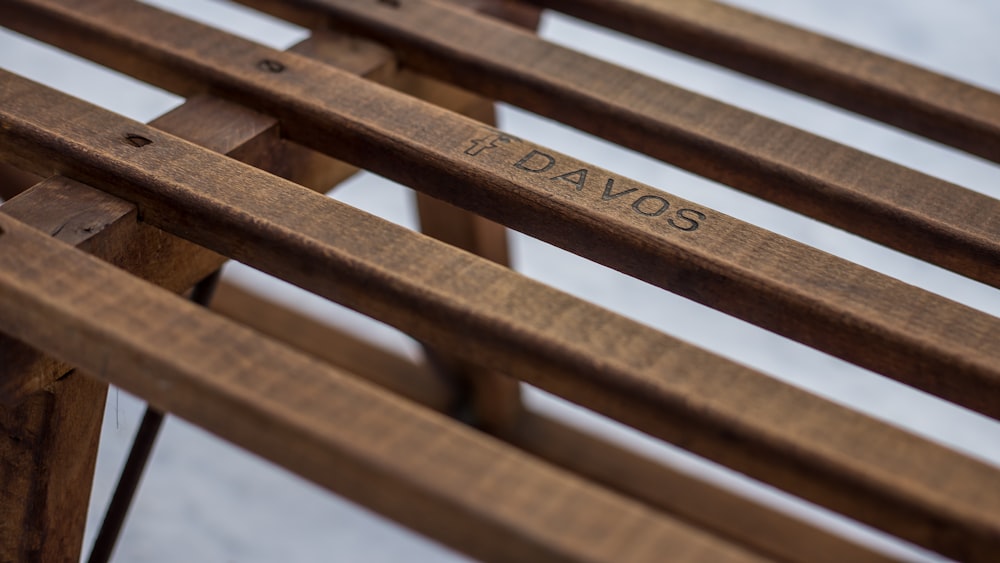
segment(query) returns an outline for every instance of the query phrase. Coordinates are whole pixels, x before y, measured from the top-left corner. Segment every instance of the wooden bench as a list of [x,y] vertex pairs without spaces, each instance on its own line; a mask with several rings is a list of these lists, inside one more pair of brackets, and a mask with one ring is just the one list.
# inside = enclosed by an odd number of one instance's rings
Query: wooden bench
[[[184,105],[144,125],[0,69],[0,158],[10,166],[0,191],[0,419],[0,560],[78,561],[107,384],[111,383],[329,489],[472,557],[490,560],[711,561],[769,559],[808,561],[886,560],[890,557],[646,458],[523,406],[520,380],[838,513],[953,559],[990,562],[1000,556],[1000,469],[845,407],[509,270],[505,226],[987,416],[1000,417],[1000,319],[494,127],[491,99],[511,103],[846,230],[990,286],[1000,287],[1000,201],[863,152],[544,41],[532,33],[541,7],[555,9],[755,76],[1000,163],[1000,95],[721,4],[699,0],[478,0],[240,0],[243,4],[313,29],[312,37],[287,51],[271,49],[131,0],[4,0],[0,24],[183,96]],[[213,313],[179,296],[204,280],[194,300],[208,304],[214,272],[231,258],[401,329],[424,344],[428,360],[422,365],[372,347],[234,286],[223,285]],[[418,190],[422,235],[321,195],[361,167]]]

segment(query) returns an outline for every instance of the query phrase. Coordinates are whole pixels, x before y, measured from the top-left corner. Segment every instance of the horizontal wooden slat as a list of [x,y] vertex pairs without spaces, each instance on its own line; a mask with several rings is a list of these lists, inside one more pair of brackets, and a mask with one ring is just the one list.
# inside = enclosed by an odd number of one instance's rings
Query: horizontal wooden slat
[[[6,203],[1,211],[76,245],[139,276],[174,291],[182,291],[215,270],[222,262],[219,256],[158,230],[134,221],[135,207],[60,177]],[[153,126],[316,190],[325,191],[354,173],[357,169],[278,137],[276,120],[212,96],[196,95],[179,107],[152,121]],[[334,33],[319,33],[294,46],[291,50],[373,79],[390,82],[408,92],[460,112],[478,113],[477,97],[413,72],[399,72],[392,53],[371,42]],[[0,384],[0,404],[13,405],[65,373],[70,368],[23,345],[0,336],[0,360],[5,376]],[[37,177],[15,168],[17,175],[5,188],[21,193],[23,178]]]
[[[105,0],[85,3],[74,0],[12,0],[9,12],[19,26],[164,86],[190,92],[206,87],[277,116],[291,138],[659,286],[991,416],[1000,416],[1000,346],[995,345],[998,323],[996,319],[705,208],[392,91],[290,53],[277,52],[136,3]],[[976,269],[1000,277],[989,249],[1000,245],[1000,215],[986,203],[976,208],[973,222],[985,230],[977,240]],[[50,16],[39,28],[32,24],[30,14]],[[129,57],[109,51],[115,46],[129,45]],[[952,210],[964,207],[947,198],[939,207]],[[279,62],[283,71],[272,72],[261,60]],[[936,222],[927,221],[923,233],[939,233]],[[26,107],[11,112],[26,115],[39,110]],[[915,199],[939,200],[931,191]]]
[[344,29],[369,36],[394,48],[404,64],[490,97],[510,102],[857,234],[996,287],[1000,287],[1000,215],[1000,201],[814,135],[539,39],[534,35],[435,0],[408,0],[397,5],[351,0],[239,0],[245,4],[265,10],[278,3],[311,8],[317,13],[329,14],[329,19],[313,18],[314,26],[328,21]]
[[759,561],[748,553],[541,463],[426,409],[422,409],[187,303],[170,293],[143,282],[5,216],[0,219],[0,304],[2,329],[149,400],[156,407],[177,414],[329,488],[477,557],[500,561],[660,561],[665,554],[678,561]]
[[211,309],[226,317],[245,325],[273,339],[286,342],[296,349],[350,373],[356,374],[437,411],[452,413],[458,402],[458,392],[425,366],[394,355],[388,351],[335,328],[271,302],[253,291],[222,281],[212,300]]
[[701,0],[528,0],[534,4],[554,9],[762,79],[888,123],[990,160],[1000,163],[1000,95],[860,48],[718,2]]
[[[926,546],[962,558],[1000,550],[1000,471],[828,402],[520,276],[507,269],[366,214],[245,165],[6,73],[0,76],[0,149],[40,168],[58,170],[137,203],[145,221],[387,322],[434,346],[447,346],[462,358],[507,373],[737,469]],[[976,324],[995,322],[988,317],[956,307],[945,345],[961,350],[996,333],[986,332],[968,342],[951,343]],[[897,313],[912,318],[911,333],[925,338],[924,309],[909,302]],[[600,216],[602,226],[635,230],[619,217],[632,215],[627,209]],[[769,242],[788,253],[802,252],[792,242]],[[519,197],[528,198],[533,187],[509,183]],[[138,147],[126,139],[136,134],[151,141]],[[422,139],[454,138],[430,129]],[[935,297],[919,300],[937,315]],[[954,373],[967,364],[948,358]],[[735,230],[752,236],[756,231],[745,225]],[[988,345],[975,354],[996,354]],[[477,176],[487,189],[493,179]],[[884,289],[906,289],[886,281]],[[573,203],[557,199],[556,209]],[[689,240],[671,235],[662,240]],[[824,287],[837,277],[824,277]]]
[[[782,560],[810,562],[885,562],[891,559],[712,485],[564,424],[543,414],[524,409],[519,412],[514,427],[500,435],[503,440],[583,477],[591,479],[612,490],[666,512],[741,544]],[[420,366],[395,355],[388,350],[376,349],[339,330],[275,303],[251,291],[223,282],[212,301],[212,309],[251,328],[325,360],[334,365],[438,411],[448,411],[454,404],[439,400],[444,394],[427,392],[439,388],[441,384]]]

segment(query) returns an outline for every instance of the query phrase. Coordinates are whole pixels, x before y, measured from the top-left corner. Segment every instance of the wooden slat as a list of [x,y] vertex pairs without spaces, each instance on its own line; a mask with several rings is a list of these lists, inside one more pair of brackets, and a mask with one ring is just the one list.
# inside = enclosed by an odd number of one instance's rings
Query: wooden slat
[[778,560],[814,563],[826,562],[831,563],[888,561],[892,558],[876,553],[816,528],[800,520],[761,506],[742,497],[665,466],[646,457],[601,440],[540,414],[528,412],[521,416],[519,425],[509,438],[512,443],[546,460],[627,496],[631,497],[742,544],[748,545]]
[[[403,64],[493,98],[518,105],[857,234],[999,288],[1000,272],[994,265],[1000,262],[1000,201],[774,121],[547,42],[531,34],[434,0],[409,0],[394,7],[385,3],[348,0],[292,0],[291,4],[311,8],[330,17],[314,19],[314,26],[330,21],[347,30],[366,35],[395,48]],[[266,10],[279,0],[240,0],[244,4]]]
[[[134,206],[60,177],[43,183],[27,194],[5,204],[3,211],[38,228],[48,231],[143,278],[174,291],[182,291],[215,270],[222,263],[220,257],[163,232],[136,222]],[[156,127],[311,188],[324,191],[355,172],[356,168],[280,138],[274,119],[211,96],[195,95],[181,106],[153,121]],[[388,81],[415,95],[429,97],[434,103],[463,112],[480,113],[479,98],[411,72],[398,72],[391,53],[372,42],[332,33],[319,33],[294,46],[292,50],[373,79]],[[0,384],[0,404],[14,406],[24,397],[43,388],[71,368],[0,335],[0,365],[5,366],[5,376]],[[22,178],[36,176],[17,170],[10,196],[21,191]]]
[[[502,439],[573,473],[592,480],[616,492],[663,511],[765,554],[782,560],[818,563],[865,562],[884,562],[892,559],[746,499],[564,424],[547,416],[526,409],[519,412],[515,426],[500,434]],[[440,400],[426,389],[439,388],[440,382],[425,372],[424,368],[386,350],[376,349],[341,331],[271,302],[251,291],[223,282],[213,300],[212,309],[251,328],[308,353],[438,411],[449,411],[454,405]]]
[[557,10],[762,79],[885,122],[993,161],[1000,162],[1000,95],[860,48],[718,2],[702,0],[529,0],[529,2]]
[[[559,395],[819,503],[952,556],[967,558],[1000,550],[1000,471],[882,424],[527,279],[497,265],[366,214],[245,165],[6,73],[0,81],[0,115],[7,126],[0,131],[0,149],[43,168],[54,168],[137,203],[146,221],[388,323],[434,346],[447,346],[462,358],[523,379]],[[975,333],[997,320],[948,304],[945,323],[951,333],[935,337],[960,352],[990,339],[996,332]],[[943,313],[941,302],[930,296],[901,306],[898,313],[914,321],[908,328],[918,338],[928,338],[922,315]],[[601,217],[603,225],[635,231],[618,217],[632,213],[627,209]],[[770,241],[786,255],[802,252],[793,242]],[[139,148],[125,139],[136,134],[152,141]],[[907,290],[905,285],[883,281],[885,293]],[[507,185],[526,199],[534,186]],[[996,347],[980,346],[970,356],[995,354]],[[967,364],[949,357],[946,361],[955,374]],[[735,241],[758,232],[740,225]],[[429,130],[426,139],[456,138]],[[812,262],[803,259],[798,270],[808,270]],[[871,294],[856,295],[862,307]],[[460,152],[469,145],[457,141],[453,146]],[[829,287],[835,276],[817,280]],[[556,210],[573,202],[558,200]],[[487,189],[491,179],[477,176]],[[879,344],[871,335],[865,347]],[[843,285],[858,282],[849,275]]]
[[[44,181],[1,206],[0,213],[30,224],[136,275],[175,291],[183,291],[219,267],[224,259],[218,255],[138,221],[136,207],[117,198],[65,178],[55,177]],[[0,364],[4,376],[0,380],[0,406],[12,408],[33,394],[43,390],[72,368],[4,335],[0,335]]]
[[543,464],[430,411],[415,406],[189,304],[169,293],[139,280],[4,216],[0,223],[0,327],[51,354],[79,366],[213,432],[473,556],[495,561],[661,561],[665,553],[677,561],[755,561],[754,555]]
[[[268,49],[137,3],[114,0],[10,0],[0,11],[15,27],[180,92],[209,88],[277,116],[290,138],[677,293],[990,416],[1000,417],[1000,346],[995,346],[999,320],[647,186],[643,185],[301,57]],[[944,218],[963,212],[977,234],[958,238],[971,245],[969,266],[982,278],[1000,279],[996,250],[1000,245],[1000,202],[974,194],[957,198],[949,187],[943,192],[924,190],[910,203],[940,208]],[[937,252],[949,246],[930,241],[949,228],[936,219],[923,217],[921,231],[903,236]],[[752,127],[746,140],[759,148],[768,136]],[[900,171],[886,185],[903,185],[913,178]],[[864,161],[841,169],[855,175],[865,173]],[[824,166],[836,167],[836,151],[826,151]],[[283,65],[277,73],[259,63],[273,59]],[[22,102],[14,114],[39,113]],[[903,217],[893,206],[892,222]]]
[[458,397],[455,390],[425,366],[394,355],[390,352],[328,325],[270,302],[253,291],[222,281],[212,301],[211,309],[226,317],[245,325],[271,338],[288,343],[294,348],[338,368],[369,380],[437,411],[451,413],[457,407]]

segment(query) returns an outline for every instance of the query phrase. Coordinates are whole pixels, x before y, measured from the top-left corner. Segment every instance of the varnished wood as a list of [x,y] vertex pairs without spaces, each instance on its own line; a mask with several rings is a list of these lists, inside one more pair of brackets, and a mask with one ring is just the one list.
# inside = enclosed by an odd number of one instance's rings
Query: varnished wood
[[[393,47],[406,65],[495,99],[510,102],[857,234],[999,288],[997,268],[986,266],[1000,262],[996,217],[1000,216],[999,201],[817,136],[550,43],[510,26],[506,26],[435,0],[409,0],[394,8],[378,2],[357,2],[353,0],[295,0],[290,3],[324,13],[341,28],[366,35]],[[254,0],[251,4],[266,9],[280,0]]]
[[[18,28],[32,31],[169,88],[184,90],[211,87],[242,102],[264,109],[281,119],[282,131],[295,140],[657,285],[985,414],[1000,416],[1000,347],[993,345],[995,319],[650,187],[628,181],[619,176],[290,53],[280,53],[135,3],[105,0],[86,3],[69,0],[13,0],[8,9]],[[892,231],[932,252],[942,251],[955,258],[964,253],[936,239],[946,230],[965,223],[975,236],[946,237],[964,247],[979,278],[1000,277],[992,259],[1000,245],[1000,212],[991,212],[1000,202],[970,192],[956,199],[951,186],[942,190],[924,189],[908,203],[893,202],[890,222],[902,222],[907,205],[940,207],[940,217],[922,216],[919,232]],[[38,31],[25,15],[42,8],[54,21]],[[126,37],[132,49],[127,59],[102,53]],[[911,186],[909,173],[898,172],[883,186]],[[858,174],[866,171],[865,156],[836,173]],[[825,151],[823,167],[837,168],[837,151]],[[283,72],[260,69],[260,60],[280,61]],[[751,127],[754,147],[771,137]],[[79,31],[50,38],[53,29]]]
[[55,356],[79,366],[213,432],[473,556],[496,561],[660,561],[666,552],[676,561],[756,561],[759,557],[546,465],[475,432],[204,311],[159,288],[146,284],[5,216],[0,222],[0,308],[11,313],[0,318],[0,327]]
[[[970,559],[1000,549],[1000,471],[870,419],[529,280],[499,266],[381,220],[240,163],[10,75],[3,75],[0,97],[5,123],[0,146],[23,159],[51,166],[137,203],[146,221],[387,322],[434,346],[450,346],[460,357],[512,375],[780,487],[951,556]],[[911,290],[902,284],[875,278],[889,300],[910,297],[895,313],[913,321],[907,328],[922,345],[937,339],[952,373],[959,373],[969,358],[954,359],[960,353],[982,358],[982,366],[995,365],[996,347],[975,344],[993,338],[995,319]],[[785,240],[764,238],[770,242],[753,246],[790,255],[813,252]],[[636,230],[619,217],[630,217],[628,209],[604,212],[602,226]],[[741,234],[735,240],[771,236],[733,221],[725,232]],[[863,284],[868,273],[845,266],[847,277],[824,276],[824,288],[835,278]],[[920,315],[942,315],[949,334],[925,332],[942,329]],[[557,205],[585,215],[586,208],[561,199]],[[137,148],[126,136],[139,135],[152,141]],[[856,307],[866,306],[873,293],[855,295]],[[518,195],[527,198],[535,188],[529,182]],[[876,337],[870,335],[865,346],[878,350]],[[766,267],[765,254],[757,254],[757,268]],[[809,271],[811,260],[800,260],[799,270]],[[513,200],[514,211],[532,211]],[[924,357],[935,357],[938,350],[922,351]],[[492,179],[477,177],[487,189]]]
[[[520,384],[517,380],[453,357],[446,349],[427,350],[431,361],[444,373],[458,381],[466,391],[467,411],[462,417],[477,427],[499,436],[508,434],[523,415]],[[415,196],[421,232],[437,239],[486,258],[501,265],[510,266],[506,230],[504,226],[418,192]],[[451,98],[445,107],[463,108],[462,113],[488,125],[496,125],[494,103],[435,80],[410,74],[407,78],[415,77],[396,87],[432,103],[447,96]],[[524,26],[537,26],[538,10],[516,2],[492,0],[480,0],[469,7],[490,11],[499,17],[513,18]]]
[[996,162],[1000,162],[1000,95],[863,49],[719,2],[699,0],[529,0],[535,4],[554,9],[762,79],[888,123]]

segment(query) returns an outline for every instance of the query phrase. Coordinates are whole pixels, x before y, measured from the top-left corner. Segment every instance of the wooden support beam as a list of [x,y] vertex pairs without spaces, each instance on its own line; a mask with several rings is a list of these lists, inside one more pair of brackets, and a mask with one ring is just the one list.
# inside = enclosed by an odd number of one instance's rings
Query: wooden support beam
[[[545,460],[618,493],[665,512],[732,541],[781,560],[821,563],[860,562],[887,562],[891,559],[703,481],[535,412],[523,410],[516,419],[516,424],[501,434],[502,439]],[[348,334],[267,300],[251,291],[222,282],[212,304],[212,309],[257,331],[324,360],[333,365],[438,411],[449,412],[455,401],[446,399],[450,390],[424,368],[386,350],[376,349]]]
[[[145,221],[382,320],[438,348],[448,346],[459,357],[524,379],[540,387],[804,497],[954,557],[967,558],[1000,550],[1000,471],[880,423],[525,278],[502,267],[364,213],[266,173],[7,73],[0,75],[0,149],[40,168],[53,168],[136,203]],[[990,345],[999,320],[838,262],[829,275],[783,285],[782,291],[800,294],[796,284],[817,284],[801,293],[844,291],[852,298],[836,314],[848,316],[882,298],[893,304],[890,317],[915,345],[911,352],[946,366],[957,378],[947,382],[963,393],[973,389],[977,372],[989,382],[1000,347]],[[510,172],[506,183],[481,172],[470,179],[482,188],[474,194],[463,184],[465,195],[494,197],[514,215],[549,218],[545,226],[569,219],[600,221],[600,228],[583,233],[589,243],[611,251],[604,241],[624,233],[636,261],[650,253],[646,240],[653,235],[667,246],[679,240],[704,245],[704,251],[733,252],[731,241],[750,242],[753,254],[737,249],[736,259],[774,276],[767,262],[790,258],[798,274],[822,267],[829,257],[721,216],[712,216],[714,235],[657,234],[633,211],[564,198]],[[431,109],[424,141],[458,139],[435,154],[464,153],[467,135],[435,134],[446,121],[467,122]],[[877,331],[865,337],[864,349],[887,353]],[[434,161],[423,166],[424,172],[448,185]],[[138,146],[128,140],[135,135],[151,141]],[[865,284],[877,291],[849,291]],[[484,162],[460,157],[447,162]],[[383,114],[386,107],[375,104],[371,110]],[[979,404],[994,405],[996,394]],[[396,143],[392,156],[404,154]]]
[[[2,212],[49,232],[143,278],[176,292],[185,290],[223,264],[219,256],[137,221],[136,209],[121,200],[58,176],[44,182],[4,205]],[[151,125],[315,190],[324,192],[352,174],[358,169],[280,137],[277,120],[209,95],[195,95],[181,106],[154,120]],[[479,112],[478,97],[410,72],[398,73],[390,52],[369,41],[323,31],[292,47],[291,50],[375,79],[391,81],[412,94],[430,97],[435,103],[464,112]],[[24,397],[42,389],[71,368],[0,335],[0,363],[6,370],[0,385],[0,405],[14,406]],[[22,179],[39,177],[0,162],[0,165],[17,173],[16,192],[21,193]]]
[[[648,186],[643,185],[294,54],[278,52],[137,3],[114,0],[11,0],[0,8],[13,26],[167,87],[189,92],[207,88],[276,115],[290,138],[674,292],[990,416],[1000,417],[1000,346],[996,346],[997,319]],[[881,186],[907,200],[888,198],[881,202],[893,225],[905,223],[906,208],[933,206],[920,212],[917,231],[890,229],[895,235],[930,251],[968,257],[965,274],[1000,284],[1000,202],[944,183],[924,186],[909,171],[895,170]],[[806,160],[822,157],[825,172],[864,175],[872,171],[861,152],[812,151]],[[418,0],[411,1],[419,20],[437,14],[456,29],[478,29],[483,23],[464,14]],[[763,150],[774,148],[759,139],[780,139],[751,126],[744,140]],[[37,105],[22,103],[16,113],[40,112]],[[528,34],[510,37],[541,49]],[[491,38],[520,33],[505,25]],[[863,159],[839,168],[840,155]],[[966,250],[938,238],[955,227],[964,231],[943,236]],[[901,195],[915,184],[923,186],[919,194]],[[9,153],[32,149],[16,144]],[[116,47],[129,46],[127,58]],[[805,179],[800,166],[793,176]],[[31,23],[45,15],[44,25]]]
[[557,10],[732,69],[856,112],[996,162],[1000,162],[1000,95],[918,67],[719,2],[700,0],[673,0],[666,2],[647,0],[527,0],[534,4]]
[[0,409],[0,561],[20,562],[33,561],[79,561],[102,421],[107,384],[75,372],[70,372],[44,390],[33,394],[14,407]]
[[[0,561],[74,561],[79,560],[107,385],[75,373],[67,364],[43,354],[16,339],[0,334],[0,458],[4,471],[0,479]],[[49,178],[22,194],[26,181],[35,177],[15,169],[4,177],[4,195],[13,197],[0,210],[102,259],[175,292],[183,291],[220,266],[223,257],[140,222],[135,207],[117,198],[62,177]],[[155,121],[154,125],[317,189],[326,189],[356,169],[279,138],[274,120],[220,100],[200,95]],[[351,50],[340,61],[349,64],[369,51],[363,47]]]
[[475,557],[499,561],[661,561],[665,555],[676,561],[761,561],[748,552],[544,464],[428,410],[423,409],[205,311],[5,216],[0,219],[0,329],[143,397],[159,409],[177,414],[231,441],[283,465],[301,475]]
[[[467,412],[462,416],[477,427],[500,436],[510,433],[523,414],[520,385],[517,380],[461,360],[454,357],[445,350],[428,350],[432,364],[463,384],[467,391]],[[506,230],[504,226],[418,192],[416,198],[421,231],[432,237],[505,266],[510,266]],[[516,22],[520,26],[533,30],[537,27],[540,10],[529,5],[507,0],[477,0],[473,2],[456,1],[455,5],[461,5]],[[425,77],[420,78],[434,91],[428,96],[417,96],[428,101],[439,91],[450,93],[452,97],[465,97],[469,101],[443,106],[448,107],[464,106],[467,110],[460,113],[492,126],[497,125],[493,101],[459,90],[453,86]],[[427,88],[421,84],[411,82],[410,90]]]
[[42,179],[34,175],[27,173],[7,164],[0,162],[0,202],[11,199],[36,183]]

